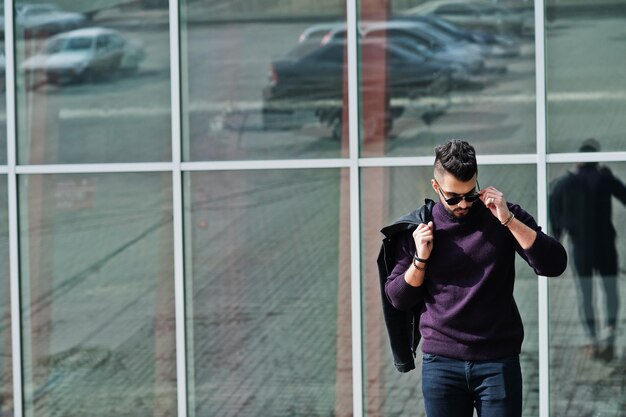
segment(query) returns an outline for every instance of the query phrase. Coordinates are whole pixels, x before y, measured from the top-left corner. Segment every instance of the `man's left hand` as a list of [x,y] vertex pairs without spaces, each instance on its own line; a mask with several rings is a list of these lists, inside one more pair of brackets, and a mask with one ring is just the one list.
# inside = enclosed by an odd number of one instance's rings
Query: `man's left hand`
[[503,193],[491,186],[479,191],[480,198],[486,207],[490,209],[491,213],[502,223],[508,219],[510,215],[510,212],[506,203]]

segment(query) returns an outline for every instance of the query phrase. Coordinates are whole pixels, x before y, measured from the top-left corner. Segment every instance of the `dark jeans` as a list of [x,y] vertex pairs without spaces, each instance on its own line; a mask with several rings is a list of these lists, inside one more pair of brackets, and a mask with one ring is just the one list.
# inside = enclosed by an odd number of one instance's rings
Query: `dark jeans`
[[475,407],[479,417],[520,417],[522,408],[522,383],[521,370],[518,356],[492,361],[465,361],[429,354],[424,354],[422,368],[422,387],[427,417],[472,417]]

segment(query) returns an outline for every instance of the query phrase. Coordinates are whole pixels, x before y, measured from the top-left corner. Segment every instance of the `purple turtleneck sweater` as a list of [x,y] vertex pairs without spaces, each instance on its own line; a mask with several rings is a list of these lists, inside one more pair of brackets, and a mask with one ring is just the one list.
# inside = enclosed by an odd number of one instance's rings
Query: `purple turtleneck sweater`
[[543,233],[532,217],[518,205],[508,204],[515,217],[537,232],[537,237],[532,246],[525,250],[521,248],[507,227],[502,226],[497,218],[478,200],[464,219],[458,220],[448,213],[440,202],[436,203],[433,209],[434,236],[433,249],[428,261],[423,286],[413,288],[404,279],[404,275],[410,264],[416,248],[410,233],[400,248],[399,261],[388,278],[385,287],[386,294],[392,304],[400,310],[410,310],[423,296],[424,304],[421,313],[419,329],[423,340],[422,352],[463,360],[495,360],[519,354],[524,335],[522,321],[513,295],[515,275],[515,252],[519,254],[538,275],[557,276],[564,272],[567,262],[567,256],[564,248],[557,240]]

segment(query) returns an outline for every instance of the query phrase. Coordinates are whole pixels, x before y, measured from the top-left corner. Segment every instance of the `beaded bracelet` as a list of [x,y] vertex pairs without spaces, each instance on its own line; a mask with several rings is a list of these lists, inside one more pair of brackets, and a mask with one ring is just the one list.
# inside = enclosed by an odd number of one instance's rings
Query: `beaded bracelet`
[[424,267],[422,267],[418,265],[418,262],[425,264],[427,263],[427,259],[424,259],[420,258],[416,255],[414,255],[413,260],[413,265],[417,270],[421,271],[425,271],[427,269]]
[[413,266],[418,270],[423,272],[427,270],[425,269],[427,268],[419,266],[417,262],[420,262],[415,259],[414,257],[413,262]]

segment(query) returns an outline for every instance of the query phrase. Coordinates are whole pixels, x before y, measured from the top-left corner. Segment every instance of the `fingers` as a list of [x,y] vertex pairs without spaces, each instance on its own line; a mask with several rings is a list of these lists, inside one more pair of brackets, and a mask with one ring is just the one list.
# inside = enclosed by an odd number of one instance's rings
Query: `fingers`
[[491,210],[492,214],[502,222],[509,218],[510,212],[505,199],[504,194],[495,188],[491,186],[485,189],[484,189],[479,192],[481,201],[485,204],[485,206]]
[[501,208],[506,205],[506,201],[504,197],[504,194],[495,188],[491,186],[487,188],[479,191],[480,199],[487,207],[492,208]]
[[416,234],[423,235],[428,235],[432,236],[432,234],[434,226],[432,221],[431,221],[427,224],[423,223],[419,224],[413,234],[415,236]]
[[415,231],[413,233],[413,238],[415,243],[417,255],[420,257],[427,259],[429,256],[432,249],[434,234],[433,235],[434,225],[432,221],[427,224],[419,224]]
[[428,224],[420,224],[413,233],[413,237],[415,241],[416,245],[423,245],[427,243],[432,241],[433,237],[433,223],[429,222]]

